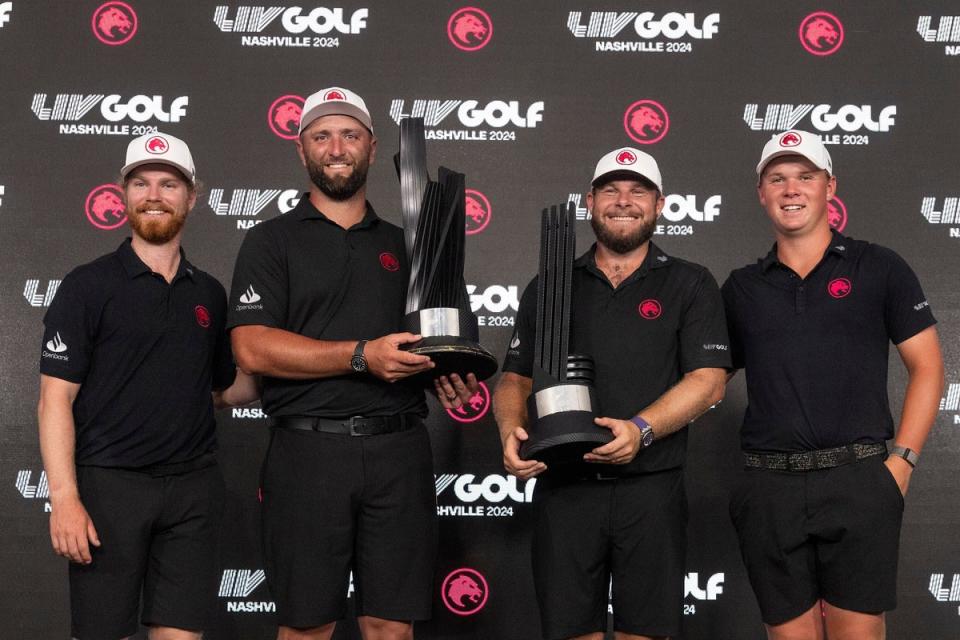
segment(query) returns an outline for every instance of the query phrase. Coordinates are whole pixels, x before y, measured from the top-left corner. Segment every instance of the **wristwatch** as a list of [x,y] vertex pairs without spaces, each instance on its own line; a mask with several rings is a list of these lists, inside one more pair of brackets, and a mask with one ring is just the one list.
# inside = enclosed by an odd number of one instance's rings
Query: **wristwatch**
[[898,456],[904,459],[911,467],[915,467],[919,460],[919,454],[911,449],[896,445],[892,445],[890,449],[890,455]]
[[640,436],[641,448],[647,448],[654,442],[654,435],[652,427],[640,416],[635,416],[630,419],[640,430]]
[[361,373],[366,372],[368,368],[368,364],[363,352],[367,340],[360,340],[357,344],[352,357],[351,356],[350,365],[354,372]]

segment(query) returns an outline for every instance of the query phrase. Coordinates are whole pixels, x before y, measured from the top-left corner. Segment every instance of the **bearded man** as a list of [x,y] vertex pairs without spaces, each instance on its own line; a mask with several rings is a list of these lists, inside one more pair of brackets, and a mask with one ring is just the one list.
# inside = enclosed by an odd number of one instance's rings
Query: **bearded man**
[[528,438],[526,401],[531,392],[536,324],[537,279],[527,287],[521,299],[517,324],[494,397],[494,409],[500,432],[506,470],[524,480],[541,474],[534,495],[533,571],[544,639],[602,639],[606,628],[608,592],[612,580],[614,624],[617,640],[673,636],[680,632],[687,519],[683,471],[689,423],[723,398],[729,355],[723,306],[718,286],[706,268],[665,254],[651,239],[664,202],[661,173],[654,158],[634,148],[619,148],[605,155],[597,165],[586,201],[597,242],[573,264],[570,352],[591,355],[595,368],[595,387],[602,416],[595,423],[610,430],[614,440],[584,455],[582,463],[548,470],[544,462],[519,458],[519,445]]
[[40,363],[39,437],[51,500],[50,534],[55,552],[69,559],[72,638],[122,639],[136,633],[139,621],[148,626],[150,640],[198,640],[215,606],[217,533],[225,487],[215,457],[214,406],[250,403],[259,395],[253,378],[236,372],[226,331],[226,293],[220,282],[188,262],[181,246],[184,223],[195,202],[197,191],[193,158],[186,142],[161,132],[138,137],[129,143],[120,183],[132,234],[116,251],[73,270],[64,279],[44,319],[45,328]]
[[[352,571],[359,626],[365,640],[399,640],[413,638],[413,621],[430,617],[437,532],[432,456],[429,438],[423,422],[427,409],[421,388],[404,380],[435,365],[429,358],[399,348],[421,337],[401,331],[408,275],[402,229],[379,218],[365,197],[367,173],[375,159],[377,143],[369,111],[361,97],[345,88],[331,87],[311,95],[303,106],[297,150],[312,183],[293,211],[258,225],[247,234],[236,262],[228,324],[240,368],[264,376],[263,406],[274,422],[262,476],[263,545],[268,583],[276,601],[280,640],[330,639],[338,620],[345,616],[349,578]],[[438,378],[434,387],[444,408],[458,408],[478,389],[474,376]]]

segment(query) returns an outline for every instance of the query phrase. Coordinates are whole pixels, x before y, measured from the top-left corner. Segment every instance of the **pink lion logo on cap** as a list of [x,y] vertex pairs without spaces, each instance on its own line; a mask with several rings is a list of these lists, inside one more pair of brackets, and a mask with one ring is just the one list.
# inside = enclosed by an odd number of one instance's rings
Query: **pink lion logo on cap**
[[326,101],[338,100],[339,101],[345,101],[346,99],[345,95],[341,91],[335,90],[330,90],[324,94],[323,99]]
[[148,152],[152,154],[164,154],[169,148],[169,144],[166,139],[161,136],[154,136],[146,140],[145,147]]
[[636,155],[632,152],[628,150],[621,150],[616,157],[616,162],[621,165],[631,165],[636,163],[637,159]]
[[809,14],[801,23],[799,31],[799,37],[802,45],[810,54],[822,56],[830,55],[838,50],[843,42],[844,34],[842,23],[836,16],[827,12],[822,11]]
[[488,44],[492,36],[492,22],[488,14],[482,10],[474,7],[464,7],[454,12],[449,19],[447,27],[448,37],[453,44],[458,48],[465,51],[474,51],[482,48]]
[[133,9],[127,3],[114,1],[104,3],[94,11],[92,19],[92,27],[94,34],[102,43],[113,46],[121,45],[129,41],[134,35],[137,29],[137,16]]
[[468,568],[461,568],[450,573],[444,581],[441,590],[441,597],[446,607],[455,614],[465,616],[475,614],[483,608],[488,598],[488,585],[484,577],[474,569]]
[[802,137],[796,132],[791,131],[784,134],[780,137],[779,142],[780,146],[785,147],[791,147],[798,146],[802,141]]

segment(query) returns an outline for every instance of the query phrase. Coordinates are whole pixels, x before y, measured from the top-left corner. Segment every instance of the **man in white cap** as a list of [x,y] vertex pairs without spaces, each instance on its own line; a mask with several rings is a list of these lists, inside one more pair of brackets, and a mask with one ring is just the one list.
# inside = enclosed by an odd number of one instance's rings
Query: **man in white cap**
[[619,639],[664,638],[680,633],[687,517],[683,476],[688,424],[723,398],[729,355],[721,297],[715,280],[704,267],[667,255],[651,241],[664,201],[661,175],[655,159],[636,148],[617,148],[598,162],[586,201],[597,242],[573,264],[570,352],[591,355],[595,369],[595,388],[603,416],[595,423],[610,430],[615,439],[585,454],[582,464],[551,470],[541,461],[520,459],[518,446],[528,438],[526,402],[532,390],[537,282],[534,278],[522,296],[515,330],[494,397],[494,408],[503,446],[505,469],[523,480],[539,475],[534,501],[533,570],[544,639],[576,638],[602,640],[606,628],[608,591],[612,578],[614,625]]
[[[943,387],[943,367],[933,315],[915,273],[894,251],[841,235],[829,226],[828,203],[837,189],[831,157],[817,134],[791,129],[770,138],[757,165],[759,199],[772,225],[776,242],[768,254],[754,264],[733,271],[723,287],[735,369],[745,368],[748,402],[740,437],[747,470],[731,497],[730,512],[739,535],[741,551],[770,638],[777,640],[835,638],[878,639],[885,637],[884,611],[895,608],[898,547],[904,499],[912,471],[935,419]],[[909,378],[898,428],[894,428],[886,394],[889,343],[894,342]],[[893,439],[889,452],[884,441]]]
[[[433,367],[431,360],[399,348],[421,337],[400,331],[408,274],[402,230],[379,218],[365,196],[367,171],[375,159],[377,142],[369,112],[360,96],[346,89],[332,86],[310,96],[303,106],[297,150],[312,183],[293,211],[258,225],[247,234],[238,256],[233,280],[228,323],[238,363],[246,371],[264,375],[263,408],[273,419],[271,442],[262,473],[262,511],[266,576],[277,605],[280,640],[331,638],[337,621],[346,615],[349,578],[352,570],[355,608],[361,632],[366,640],[397,640],[413,638],[413,621],[430,618],[437,531],[432,455],[423,417],[428,413],[422,389],[404,379]],[[440,378],[435,388],[445,408],[458,408],[476,391],[475,379]]]
[[251,403],[258,395],[253,379],[236,373],[225,328],[227,295],[218,281],[188,262],[180,245],[184,222],[196,199],[195,170],[190,150],[181,139],[157,132],[130,141],[120,183],[132,234],[116,251],[75,269],[65,277],[47,313],[40,362],[39,436],[52,507],[50,527],[53,550],[72,561],[69,567],[73,638],[126,638],[137,632],[138,620],[149,627],[151,640],[199,639],[215,604],[217,528],[224,488],[215,457],[214,405]]

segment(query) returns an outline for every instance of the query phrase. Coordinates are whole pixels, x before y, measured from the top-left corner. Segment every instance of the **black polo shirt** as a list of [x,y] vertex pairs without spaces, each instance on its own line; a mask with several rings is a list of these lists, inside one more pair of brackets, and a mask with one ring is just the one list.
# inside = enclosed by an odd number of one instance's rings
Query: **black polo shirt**
[[128,238],[115,252],[72,270],[64,279],[44,319],[45,328],[40,361],[40,373],[81,384],[73,409],[76,431],[75,461],[79,465],[133,468],[189,461],[215,449],[215,428],[211,391],[229,386],[236,375],[226,329],[226,293],[219,281],[190,264],[181,250],[181,260],[173,281],[168,283],[137,256]]
[[[645,261],[615,289],[595,264],[595,245],[575,261],[573,271],[570,352],[591,355],[595,362],[595,388],[598,398],[600,415],[620,419],[629,419],[656,400],[687,373],[700,368],[729,368],[731,364],[722,301],[717,283],[706,268],[665,254],[651,241]],[[537,278],[533,279],[522,294],[516,327],[502,369],[531,378],[536,334]],[[683,465],[686,453],[687,429],[682,429],[641,451],[630,465],[586,465],[589,470],[628,474],[663,470]]]
[[[368,203],[363,220],[346,231],[317,210],[306,193],[291,212],[261,223],[248,232],[238,255],[232,282],[228,326],[259,325],[282,329],[311,338],[332,341],[372,339],[401,331],[408,276],[402,229],[380,219]],[[368,373],[302,380],[264,377],[262,405],[270,416],[308,416],[340,418],[358,415],[371,417],[404,413],[427,414],[423,393],[419,387],[404,382],[388,383]]]
[[829,448],[854,443],[877,443],[893,437],[894,429],[887,393],[889,343],[900,343],[936,323],[916,275],[900,256],[889,249],[835,233],[820,263],[803,279],[777,259],[777,245],[758,263],[733,271],[723,287],[735,367],[746,369],[748,404],[741,433],[742,447],[746,450],[771,451],[797,451]]

